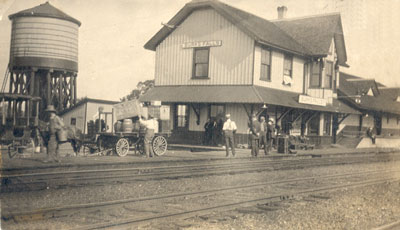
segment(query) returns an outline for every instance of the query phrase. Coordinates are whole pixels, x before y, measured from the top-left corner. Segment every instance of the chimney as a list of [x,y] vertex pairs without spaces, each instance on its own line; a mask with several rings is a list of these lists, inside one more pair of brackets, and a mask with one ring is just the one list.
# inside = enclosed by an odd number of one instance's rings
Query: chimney
[[282,19],[286,18],[286,14],[288,9],[286,6],[281,6],[277,8],[278,14],[278,19]]

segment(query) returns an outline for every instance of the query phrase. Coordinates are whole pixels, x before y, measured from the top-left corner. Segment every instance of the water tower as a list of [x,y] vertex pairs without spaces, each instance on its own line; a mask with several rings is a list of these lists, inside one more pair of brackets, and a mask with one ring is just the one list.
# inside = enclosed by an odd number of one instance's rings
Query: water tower
[[76,104],[77,94],[78,48],[78,29],[82,23],[46,2],[46,3],[8,16],[12,23],[10,54],[10,59],[8,68],[9,86],[9,94],[28,95],[41,98],[39,109],[39,117],[43,116],[43,112],[47,105],[54,105],[59,112]]

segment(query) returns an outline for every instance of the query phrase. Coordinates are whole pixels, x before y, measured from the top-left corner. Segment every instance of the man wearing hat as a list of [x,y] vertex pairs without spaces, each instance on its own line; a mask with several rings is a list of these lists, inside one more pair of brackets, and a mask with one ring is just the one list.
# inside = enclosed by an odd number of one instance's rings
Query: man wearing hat
[[230,114],[226,114],[226,120],[224,124],[223,125],[223,131],[225,136],[226,150],[226,157],[230,156],[229,155],[229,146],[231,147],[232,151],[232,156],[235,157],[235,149],[234,134],[236,133],[237,127],[235,123],[235,122],[230,119]]
[[259,140],[261,128],[259,121],[257,120],[257,116],[254,114],[253,114],[249,125],[250,131],[251,149],[251,156],[256,158],[259,152]]
[[58,158],[59,150],[59,145],[57,137],[57,131],[61,130],[64,126],[64,124],[60,117],[56,115],[56,111],[53,105],[48,105],[45,111],[49,114],[49,139],[47,149],[48,158],[45,162],[53,161],[57,162],[61,162]]
[[270,152],[272,148],[274,135],[275,135],[275,128],[274,119],[270,117],[267,126],[267,143],[268,147],[267,148],[267,152],[266,154],[270,153]]

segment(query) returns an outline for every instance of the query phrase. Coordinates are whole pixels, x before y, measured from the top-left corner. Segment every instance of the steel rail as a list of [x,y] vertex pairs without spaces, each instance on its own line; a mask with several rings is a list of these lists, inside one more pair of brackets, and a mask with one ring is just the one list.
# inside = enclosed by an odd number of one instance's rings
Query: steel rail
[[324,192],[330,192],[342,189],[349,188],[363,187],[368,186],[375,185],[387,182],[396,181],[400,180],[400,177],[390,178],[378,180],[372,180],[364,182],[360,182],[350,185],[346,185],[332,186],[314,189],[303,190],[292,194],[280,195],[276,195],[255,199],[237,202],[230,203],[221,205],[217,205],[205,208],[197,209],[186,211],[172,213],[157,215],[149,217],[141,218],[128,218],[121,220],[113,222],[100,223],[96,224],[83,226],[79,227],[75,227],[72,229],[79,230],[84,230],[101,229],[125,225],[138,223],[148,221],[164,219],[175,217],[191,215],[192,216],[195,214],[199,215],[201,213],[208,213],[211,211],[215,211],[230,210],[237,207],[247,206],[254,205],[261,203],[266,203],[274,201],[278,201],[282,200],[282,197],[292,197],[302,195],[302,196],[316,194]]
[[[133,174],[129,173],[125,174],[109,175],[99,175],[100,172],[128,172],[130,171],[122,170],[113,171],[108,170],[104,171],[100,170],[95,170],[96,176],[88,176],[85,174],[77,174],[76,177],[72,177],[40,178],[36,181],[32,178],[27,177],[29,182],[20,181],[2,186],[2,192],[21,190],[31,191],[44,189],[50,186],[53,187],[67,185],[71,186],[71,182],[79,185],[78,182],[89,182],[93,183],[98,180],[103,183],[110,182],[129,182],[133,181],[165,179],[171,178],[174,179],[188,177],[205,176],[210,175],[229,174],[246,173],[263,171],[282,170],[296,169],[310,167],[318,167],[342,164],[354,164],[366,162],[371,163],[371,158],[377,160],[373,162],[379,162],[387,160],[376,156],[366,158],[354,157],[351,159],[334,158],[330,160],[324,159],[317,159],[310,161],[310,159],[305,159],[293,161],[282,161],[278,162],[274,161],[254,162],[248,162],[248,164],[239,164],[241,167],[234,167],[230,164],[214,165],[203,165],[199,166],[193,165],[184,168],[188,170],[172,170],[178,168],[182,169],[182,167],[170,168],[167,167],[157,168],[165,170],[160,172],[141,174]],[[63,174],[57,173],[58,176]],[[225,166],[219,168],[217,166]],[[57,182],[61,182],[61,184],[57,184]],[[69,172],[67,175],[71,175]]]
[[266,203],[276,201],[281,201],[287,199],[288,197],[303,196],[322,193],[323,192],[331,192],[343,189],[362,187],[380,184],[388,182],[400,181],[400,177],[394,177],[390,178],[386,178],[377,180],[371,180],[344,185],[328,186],[312,189],[307,189],[295,192],[296,193],[278,194],[261,198],[242,201],[229,203],[220,205],[216,205],[209,207],[178,212],[172,213],[162,214],[148,217],[140,218],[126,218],[121,220],[108,222],[89,225],[78,227],[72,228],[76,230],[81,230],[102,229],[125,225],[138,223],[148,221],[164,219],[174,217],[185,216],[189,215],[193,216],[194,214],[207,213],[214,211],[230,210],[234,208],[255,205],[261,203]]
[[2,213],[2,217],[5,221],[12,218],[21,220],[25,219],[29,219],[30,216],[40,217],[44,219],[47,216],[52,218],[65,215],[65,213],[61,215],[56,213],[71,212],[76,212],[77,210],[94,208],[108,206],[112,206],[124,204],[165,199],[190,196],[219,193],[229,191],[274,185],[297,182],[301,182],[319,179],[337,179],[349,177],[353,177],[359,175],[365,176],[368,175],[379,175],[397,172],[400,172],[400,170],[370,170],[366,171],[328,175],[322,175],[298,178],[260,183],[256,183],[236,186],[229,186],[221,188],[200,191],[180,193],[176,193],[158,196],[154,196],[138,198],[125,199],[94,203],[80,204],[68,205],[59,207],[43,208],[26,211],[10,211],[3,207]]

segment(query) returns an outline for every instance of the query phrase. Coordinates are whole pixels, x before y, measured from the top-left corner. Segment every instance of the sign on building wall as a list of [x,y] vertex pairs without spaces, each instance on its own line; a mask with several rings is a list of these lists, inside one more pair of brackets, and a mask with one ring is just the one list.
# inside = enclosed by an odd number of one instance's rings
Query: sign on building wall
[[327,103],[326,99],[322,98],[317,98],[309,96],[303,95],[299,95],[299,103],[306,104],[322,106],[326,106],[327,104]]
[[182,45],[182,48],[186,49],[188,48],[192,48],[209,47],[213,47],[222,46],[222,40],[217,40],[213,41],[201,41],[187,42]]
[[170,120],[170,106],[166,105],[162,105],[164,106],[161,106],[160,111],[160,119],[163,120]]

